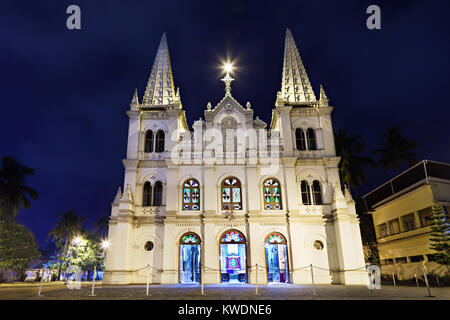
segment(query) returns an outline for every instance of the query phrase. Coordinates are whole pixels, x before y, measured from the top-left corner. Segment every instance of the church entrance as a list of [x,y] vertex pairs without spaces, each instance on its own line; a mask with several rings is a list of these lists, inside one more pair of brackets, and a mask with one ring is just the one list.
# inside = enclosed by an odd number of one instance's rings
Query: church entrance
[[267,271],[268,283],[288,283],[289,280],[288,277],[289,272],[288,267],[288,260],[286,240],[285,240],[284,236],[277,232],[271,232],[266,238],[265,243],[266,257]]
[[179,273],[180,283],[188,284],[191,283],[199,283],[201,274],[201,261],[200,256],[201,252],[200,239],[195,233],[186,233],[181,237],[180,242],[180,268]]
[[246,266],[247,265],[246,258],[246,243],[244,236],[238,230],[229,230],[222,235],[220,241],[220,259],[221,281],[223,283],[244,283],[247,281]]

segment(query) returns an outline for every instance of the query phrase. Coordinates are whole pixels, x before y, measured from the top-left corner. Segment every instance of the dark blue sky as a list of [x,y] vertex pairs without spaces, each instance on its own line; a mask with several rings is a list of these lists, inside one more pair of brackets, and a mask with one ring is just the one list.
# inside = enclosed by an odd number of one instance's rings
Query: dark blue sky
[[[232,94],[243,104],[250,99],[256,115],[269,123],[277,92],[280,88],[285,28],[291,28],[317,97],[319,85],[323,84],[334,110],[333,115],[335,130],[344,128],[363,137],[367,153],[376,147],[383,131],[392,125],[400,125],[404,133],[419,143],[419,158],[450,162],[449,115],[449,40],[448,1],[141,1],[41,1],[3,0],[0,6],[0,47],[1,97],[0,156],[11,155],[37,171],[28,183],[41,193],[32,209],[20,211],[18,219],[34,231],[39,242],[43,243],[57,218],[57,214],[73,208],[80,215],[87,217],[86,227],[90,227],[97,218],[110,212],[110,204],[118,187],[123,184],[123,167],[121,161],[125,156],[128,120],[126,113],[135,87],[142,97],[162,33],[167,33],[175,84],[180,88],[181,98],[190,125],[201,116],[208,101],[215,105],[224,95],[223,87],[217,67],[227,54],[236,59],[240,70],[235,76]],[[72,32],[66,28],[66,7],[71,4],[80,5],[82,15],[82,30]],[[366,7],[371,4],[379,4],[382,14],[382,30],[371,31],[366,28]],[[363,194],[397,173],[383,173],[368,169],[368,180],[360,190]]]

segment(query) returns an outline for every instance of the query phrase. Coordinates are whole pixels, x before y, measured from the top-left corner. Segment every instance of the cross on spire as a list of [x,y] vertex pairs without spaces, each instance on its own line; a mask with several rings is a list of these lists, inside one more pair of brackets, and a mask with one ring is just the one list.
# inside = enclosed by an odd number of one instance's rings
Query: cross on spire
[[226,75],[221,81],[224,81],[225,85],[225,88],[226,96],[230,96],[231,94],[231,82],[235,80],[236,79],[231,78],[229,74],[229,72],[227,72]]

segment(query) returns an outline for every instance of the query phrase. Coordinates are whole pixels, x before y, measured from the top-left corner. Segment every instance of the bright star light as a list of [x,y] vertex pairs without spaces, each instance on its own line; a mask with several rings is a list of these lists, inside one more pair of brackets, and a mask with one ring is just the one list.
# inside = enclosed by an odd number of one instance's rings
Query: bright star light
[[231,63],[225,63],[224,67],[223,65],[225,71],[228,73],[230,73],[232,71],[233,67]]
[[108,240],[103,240],[101,245],[103,249],[104,249],[108,248],[110,243],[109,242]]

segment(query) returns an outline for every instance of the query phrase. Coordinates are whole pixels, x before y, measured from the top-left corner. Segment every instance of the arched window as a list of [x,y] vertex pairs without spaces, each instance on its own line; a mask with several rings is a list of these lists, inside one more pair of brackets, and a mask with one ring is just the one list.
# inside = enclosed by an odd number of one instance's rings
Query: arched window
[[161,206],[162,204],[162,183],[159,181],[158,180],[155,184],[154,189],[154,201],[153,205],[156,206]]
[[244,243],[246,242],[245,238],[241,232],[237,230],[229,230],[225,232],[224,232],[221,237],[220,239],[220,243]]
[[145,206],[151,206],[152,192],[152,187],[150,183],[151,182],[145,182],[143,189],[143,201],[142,205]]
[[144,152],[148,153],[153,152],[153,132],[152,130],[148,130],[145,135],[145,139]]
[[302,181],[301,182],[301,189],[302,203],[305,205],[310,205],[311,203],[310,193],[309,188],[309,184],[307,183],[308,182],[304,180]]
[[275,179],[270,178],[265,180],[263,184],[264,196],[264,208],[268,210],[278,210],[282,209],[281,202],[281,193],[280,186],[279,182]]
[[301,128],[297,128],[295,132],[296,141],[296,145],[298,150],[306,150],[306,142],[304,133],[302,129]]
[[224,179],[221,185],[222,199],[222,210],[242,210],[241,184],[239,180],[233,177],[228,178]]
[[317,150],[316,140],[315,135],[315,131],[311,128],[310,127],[307,131],[307,135],[308,147],[309,150]]
[[156,134],[155,152],[162,152],[164,151],[165,135],[163,131],[162,130],[158,130]]
[[180,239],[180,244],[186,245],[187,244],[200,244],[200,239],[198,235],[192,232],[187,232],[189,233],[185,233]]
[[286,244],[286,240],[284,236],[281,234],[277,232],[271,232],[266,238],[265,242],[268,244]]
[[192,211],[196,211],[200,210],[200,195],[199,184],[197,180],[193,179],[188,179],[190,180],[185,181],[183,185],[183,210]]
[[322,197],[320,183],[318,180],[314,180],[312,186],[312,195],[314,200],[314,204],[319,205],[323,204],[322,203]]

